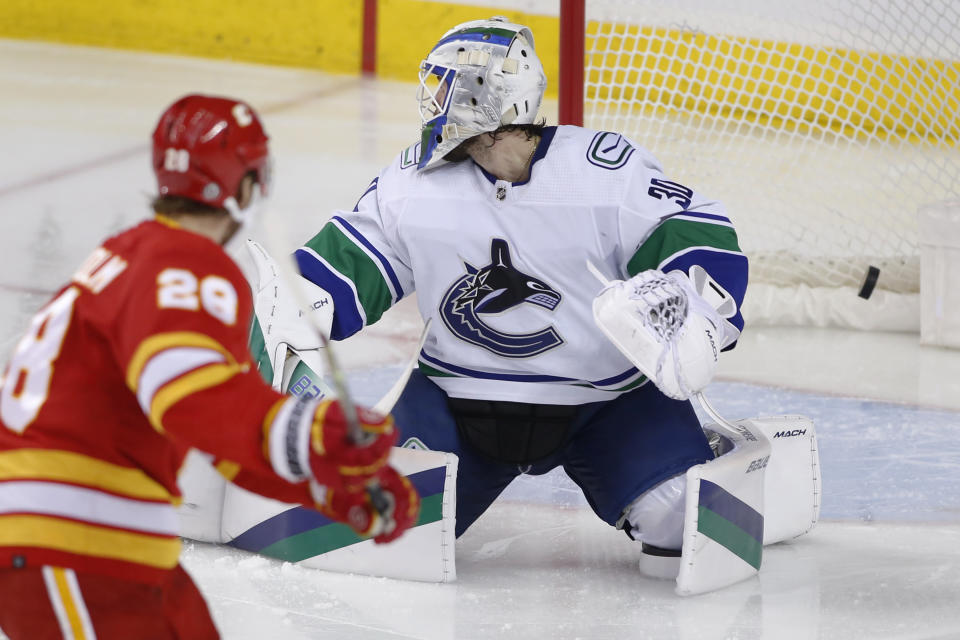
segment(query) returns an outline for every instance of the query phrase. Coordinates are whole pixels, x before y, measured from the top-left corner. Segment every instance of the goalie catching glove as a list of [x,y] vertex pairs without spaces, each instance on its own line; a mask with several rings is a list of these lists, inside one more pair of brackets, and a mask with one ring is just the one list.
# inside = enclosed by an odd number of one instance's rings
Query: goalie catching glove
[[712,379],[716,371],[722,336],[722,320],[717,311],[696,292],[690,281],[681,271],[666,273],[656,270],[646,270],[627,280],[610,282],[594,299],[593,310],[597,325],[619,350],[667,396],[679,400],[687,399],[704,388]]
[[416,490],[407,478],[389,466],[384,466],[373,479],[377,483],[379,494],[387,507],[378,509],[374,507],[370,492],[363,487],[347,486],[339,488],[326,487],[311,483],[311,489],[319,511],[335,520],[346,523],[362,537],[372,537],[376,543],[387,543],[397,538],[416,523],[419,514],[420,500]]

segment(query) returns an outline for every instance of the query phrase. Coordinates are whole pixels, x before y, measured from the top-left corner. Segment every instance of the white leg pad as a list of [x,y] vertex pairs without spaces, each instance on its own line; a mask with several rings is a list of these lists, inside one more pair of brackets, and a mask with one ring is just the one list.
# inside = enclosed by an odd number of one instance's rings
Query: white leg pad
[[639,569],[642,574],[647,577],[656,579],[675,580],[678,574],[681,561],[681,556],[662,555],[649,553],[646,550],[641,553],[639,564]]
[[679,595],[699,594],[727,586],[751,577],[759,571],[762,555],[764,520],[764,472],[770,458],[770,444],[764,435],[743,420],[737,423],[738,434],[724,433],[734,444],[733,450],[712,461],[690,468],[686,475],[687,482],[683,549],[676,590]]
[[183,502],[177,511],[180,519],[180,534],[184,537],[198,541],[218,543],[222,542],[222,510],[227,481],[211,464],[209,456],[192,448],[188,453],[178,475],[178,481],[183,497]]
[[798,537],[810,531],[819,519],[821,491],[821,481],[817,441],[813,421],[803,416],[788,415],[753,418],[742,421],[766,436],[771,445],[771,459],[765,471],[764,545],[772,544]]
[[706,431],[719,433],[725,439],[721,457],[688,470],[683,552],[680,572],[677,578],[677,593],[688,596],[728,585],[749,577],[758,571],[762,557],[762,546],[795,538],[810,531],[819,519],[821,487],[817,441],[812,419],[789,415],[752,418],[736,421],[737,433],[713,424],[704,425]]
[[455,490],[458,459],[454,454],[394,448],[389,462],[401,473],[409,477],[421,493],[421,522],[391,544],[377,545],[371,540],[359,540],[346,525],[331,522],[316,511],[272,500],[230,484],[226,486],[222,520],[222,539],[230,545],[313,568],[332,571],[431,582],[450,582],[456,579],[454,548],[455,536]]
[[679,474],[660,483],[637,498],[625,510],[624,518],[630,524],[630,534],[633,539],[664,549],[678,549],[682,546],[683,535],[686,480],[684,474]]

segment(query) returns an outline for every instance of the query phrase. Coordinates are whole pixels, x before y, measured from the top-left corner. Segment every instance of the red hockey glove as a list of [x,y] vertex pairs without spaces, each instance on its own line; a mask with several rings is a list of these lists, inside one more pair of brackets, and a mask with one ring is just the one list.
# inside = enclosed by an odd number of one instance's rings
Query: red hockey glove
[[319,484],[334,487],[344,484],[354,488],[361,487],[384,467],[391,448],[396,441],[397,435],[392,418],[361,408],[357,409],[360,432],[358,442],[351,437],[347,421],[338,401],[322,401],[316,410],[311,428],[309,462],[313,477]]
[[[347,524],[361,537],[373,537],[375,543],[387,543],[397,538],[416,523],[419,516],[420,500],[416,490],[407,478],[389,466],[384,466],[373,479],[371,485],[366,487],[346,486],[335,488],[313,486],[318,510],[336,520]],[[374,508],[371,496],[373,491],[377,491],[383,504],[380,510]]]

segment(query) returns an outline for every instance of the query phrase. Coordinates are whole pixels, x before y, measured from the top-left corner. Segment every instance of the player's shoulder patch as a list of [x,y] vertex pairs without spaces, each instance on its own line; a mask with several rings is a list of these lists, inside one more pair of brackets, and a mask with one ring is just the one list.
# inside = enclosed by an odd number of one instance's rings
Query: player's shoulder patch
[[417,165],[420,157],[421,143],[418,142],[406,148],[400,155],[400,162],[399,169],[404,170]]
[[587,150],[586,158],[590,163],[603,169],[614,170],[623,167],[634,153],[635,149],[628,139],[621,134],[607,131],[600,131],[595,134]]

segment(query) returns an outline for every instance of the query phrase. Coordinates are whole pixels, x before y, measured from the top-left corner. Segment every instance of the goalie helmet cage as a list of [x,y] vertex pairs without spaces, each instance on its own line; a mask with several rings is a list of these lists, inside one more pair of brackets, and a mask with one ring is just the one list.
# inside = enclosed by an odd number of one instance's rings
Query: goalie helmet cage
[[877,315],[884,300],[918,317],[919,259],[917,212],[922,205],[960,198],[960,5],[952,0],[817,0],[799,4],[792,0],[675,0],[561,0],[560,122],[621,132],[653,152],[668,173],[725,203],[750,261],[751,290],[745,311],[749,321],[825,324],[918,330],[920,317],[904,320],[905,326],[889,327],[828,309],[805,312],[773,308],[770,315],[749,303],[762,299],[757,286],[782,291],[784,300],[803,300],[809,311],[809,292],[825,304],[848,300],[857,314]]

